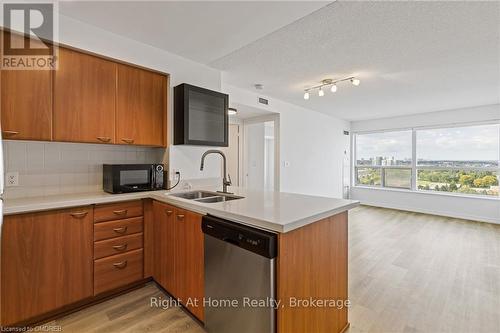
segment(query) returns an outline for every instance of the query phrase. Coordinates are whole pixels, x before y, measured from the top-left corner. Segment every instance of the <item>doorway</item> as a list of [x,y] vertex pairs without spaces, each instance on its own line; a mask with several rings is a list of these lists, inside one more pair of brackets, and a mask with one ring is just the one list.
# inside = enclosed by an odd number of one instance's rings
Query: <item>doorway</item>
[[270,116],[250,118],[243,121],[244,134],[243,147],[243,178],[243,186],[249,189],[269,191],[279,191],[279,114]]

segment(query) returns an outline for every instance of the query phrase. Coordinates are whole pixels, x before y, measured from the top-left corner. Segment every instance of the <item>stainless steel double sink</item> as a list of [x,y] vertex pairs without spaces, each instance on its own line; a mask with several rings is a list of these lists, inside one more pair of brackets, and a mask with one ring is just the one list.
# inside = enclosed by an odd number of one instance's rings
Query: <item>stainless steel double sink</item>
[[191,191],[189,192],[180,193],[174,194],[170,194],[170,196],[177,197],[198,202],[205,203],[213,203],[222,202],[241,199],[245,197],[237,196],[232,194],[228,194],[220,192],[202,191]]

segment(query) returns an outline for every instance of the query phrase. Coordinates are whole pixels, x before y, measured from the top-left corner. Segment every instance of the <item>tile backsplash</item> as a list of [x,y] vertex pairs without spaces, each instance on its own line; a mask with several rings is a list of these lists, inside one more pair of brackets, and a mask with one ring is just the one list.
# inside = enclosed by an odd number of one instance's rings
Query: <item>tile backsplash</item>
[[137,163],[162,163],[166,149],[158,148],[112,145],[69,143],[18,141],[3,141],[5,172],[19,172],[19,187],[5,187],[5,198],[15,198],[64,194],[102,191],[102,164]]

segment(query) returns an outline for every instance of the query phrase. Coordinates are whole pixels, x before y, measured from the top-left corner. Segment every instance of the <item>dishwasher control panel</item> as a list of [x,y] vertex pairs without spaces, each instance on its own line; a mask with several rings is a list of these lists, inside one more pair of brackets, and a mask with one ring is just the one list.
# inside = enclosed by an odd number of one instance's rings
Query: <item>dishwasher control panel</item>
[[206,234],[221,240],[271,259],[277,257],[277,235],[273,233],[254,228],[230,221],[225,220],[209,215],[203,216],[202,225],[202,231]]

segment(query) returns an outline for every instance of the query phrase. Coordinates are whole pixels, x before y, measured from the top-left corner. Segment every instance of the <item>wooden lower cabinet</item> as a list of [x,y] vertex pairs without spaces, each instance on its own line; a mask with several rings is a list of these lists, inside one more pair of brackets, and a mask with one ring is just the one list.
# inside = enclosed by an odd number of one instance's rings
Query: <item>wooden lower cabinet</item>
[[1,264],[1,325],[7,325],[17,323],[89,297],[93,295],[93,209],[90,205],[73,209],[5,216],[4,221],[1,246],[2,259]]
[[[171,294],[178,299],[199,319],[203,321],[204,317],[203,301],[204,293],[204,251],[203,234],[201,228],[202,215],[159,202],[153,201],[153,207],[155,228],[158,232],[155,239],[155,250],[158,254],[158,261],[161,265],[156,278],[157,282]],[[198,300],[199,306],[194,306],[190,300]]]
[[94,294],[99,294],[106,291],[112,290],[116,288],[142,279],[143,273],[143,248],[116,255],[95,260],[94,267]]
[[134,200],[136,201],[122,202],[110,204],[97,205],[94,209],[94,295],[96,296],[133,283],[142,280],[144,276],[144,233],[143,200]]
[[179,297],[184,303],[188,300],[197,301],[200,306],[194,306],[192,302],[186,306],[198,319],[203,320],[204,316],[203,298],[204,296],[204,236],[201,227],[202,216],[193,212],[188,211],[178,210],[176,213],[176,220],[178,227],[177,235],[178,239],[176,246],[177,253],[176,260],[176,275],[180,276],[179,289]]
[[288,232],[278,234],[277,282],[277,297],[285,305],[277,310],[277,333],[302,332],[329,333],[344,332],[348,326],[348,307],[344,305],[319,307],[311,306],[290,306],[290,300],[299,299],[333,300],[345,302],[348,298],[348,218],[347,211]]

